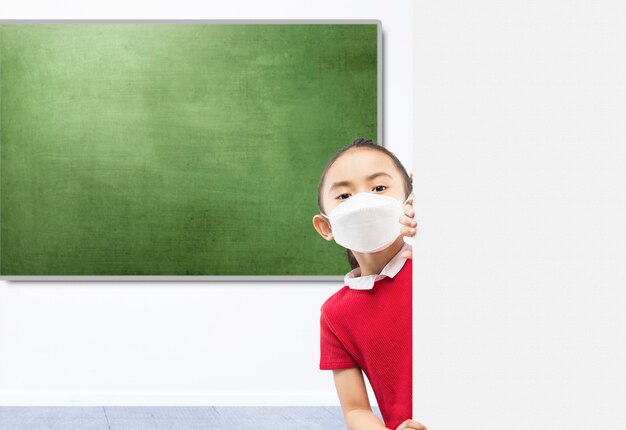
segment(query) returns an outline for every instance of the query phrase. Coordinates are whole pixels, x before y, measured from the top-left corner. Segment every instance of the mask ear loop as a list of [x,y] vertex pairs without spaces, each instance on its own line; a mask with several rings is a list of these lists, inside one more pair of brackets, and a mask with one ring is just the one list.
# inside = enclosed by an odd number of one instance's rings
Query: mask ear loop
[[411,179],[411,191],[406,199],[403,204],[404,205],[406,205],[408,200],[410,199],[411,195],[415,194],[414,193],[414,190],[412,182],[412,177]]
[[332,230],[332,225],[330,224],[330,220],[328,216],[324,214],[320,211],[320,214],[328,220],[329,225],[331,225],[331,232]]
[[330,223],[330,219],[327,215],[323,214],[320,210],[320,214],[327,219],[330,226],[331,226],[331,231],[332,229],[332,224]]
[[[409,237],[405,236],[403,237],[403,241],[407,244],[411,246],[413,246],[413,237]],[[406,204],[409,199],[411,195],[414,195],[414,189],[412,181],[412,178],[410,178],[411,186],[411,191],[408,196],[403,205],[407,205]]]

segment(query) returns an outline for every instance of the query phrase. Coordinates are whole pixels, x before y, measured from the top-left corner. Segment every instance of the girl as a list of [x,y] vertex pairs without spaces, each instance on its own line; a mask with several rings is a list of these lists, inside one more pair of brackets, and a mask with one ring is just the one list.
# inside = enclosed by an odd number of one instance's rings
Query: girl
[[[370,140],[358,139],[343,148],[328,162],[318,185],[318,205],[320,212],[313,217],[314,228],[326,240],[334,240],[346,249],[349,263],[352,269],[344,278],[345,285],[324,302],[321,308],[320,325],[320,369],[333,370],[333,377],[348,430],[374,430],[427,429],[424,425],[412,419],[412,247],[404,241],[404,236],[413,236],[417,227],[412,207],[412,179],[394,154]],[[368,377],[382,414],[384,426],[371,410],[362,372]]]

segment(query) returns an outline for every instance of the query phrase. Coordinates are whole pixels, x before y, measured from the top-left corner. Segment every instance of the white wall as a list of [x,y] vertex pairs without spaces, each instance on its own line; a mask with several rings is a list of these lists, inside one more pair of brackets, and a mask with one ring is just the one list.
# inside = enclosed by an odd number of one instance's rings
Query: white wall
[[415,398],[414,417],[432,429],[625,429],[626,425],[626,55],[626,5],[619,1],[505,1],[415,1],[415,36],[416,212],[422,226],[414,247]]
[[[319,370],[319,308],[324,300],[342,286],[338,283],[310,282],[265,283],[261,282],[96,282],[13,282],[0,281],[0,404],[113,405],[165,404],[264,405],[338,405],[331,372]],[[210,2],[185,1],[169,2],[144,2],[111,1],[97,5],[74,0],[63,2],[64,10],[53,3],[26,1],[2,4],[0,18],[5,19],[311,19],[380,19],[383,24],[384,50],[385,144],[412,171],[412,22],[410,1],[320,0],[307,3],[282,0]],[[376,403],[370,387],[370,401]]]

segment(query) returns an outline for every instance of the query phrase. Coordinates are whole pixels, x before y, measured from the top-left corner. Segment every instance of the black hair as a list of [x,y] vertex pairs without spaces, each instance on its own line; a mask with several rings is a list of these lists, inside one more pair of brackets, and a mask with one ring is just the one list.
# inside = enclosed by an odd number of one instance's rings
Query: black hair
[[[371,139],[357,138],[350,144],[340,149],[328,162],[321,176],[317,190],[317,201],[320,212],[325,213],[323,207],[321,195],[327,171],[342,154],[347,151],[355,148],[360,149],[360,148],[376,150],[382,152],[390,157],[401,174],[403,180],[406,198],[409,196],[412,190],[412,179],[408,174],[406,170],[400,161],[392,152],[380,145],[375,143]],[[358,263],[352,252],[346,248],[348,261],[352,269],[359,267]]]

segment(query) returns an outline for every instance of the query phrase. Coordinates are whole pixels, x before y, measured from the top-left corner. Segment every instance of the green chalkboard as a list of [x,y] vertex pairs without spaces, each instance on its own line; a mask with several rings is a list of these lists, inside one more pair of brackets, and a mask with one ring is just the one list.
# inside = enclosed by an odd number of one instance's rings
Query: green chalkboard
[[0,33],[0,275],[53,276],[164,275],[241,276],[343,276],[350,268],[343,248],[320,237],[312,225],[312,216],[317,212],[316,187],[325,164],[336,151],[358,137],[378,138],[379,131],[379,21],[360,23],[40,23],[1,23]]

